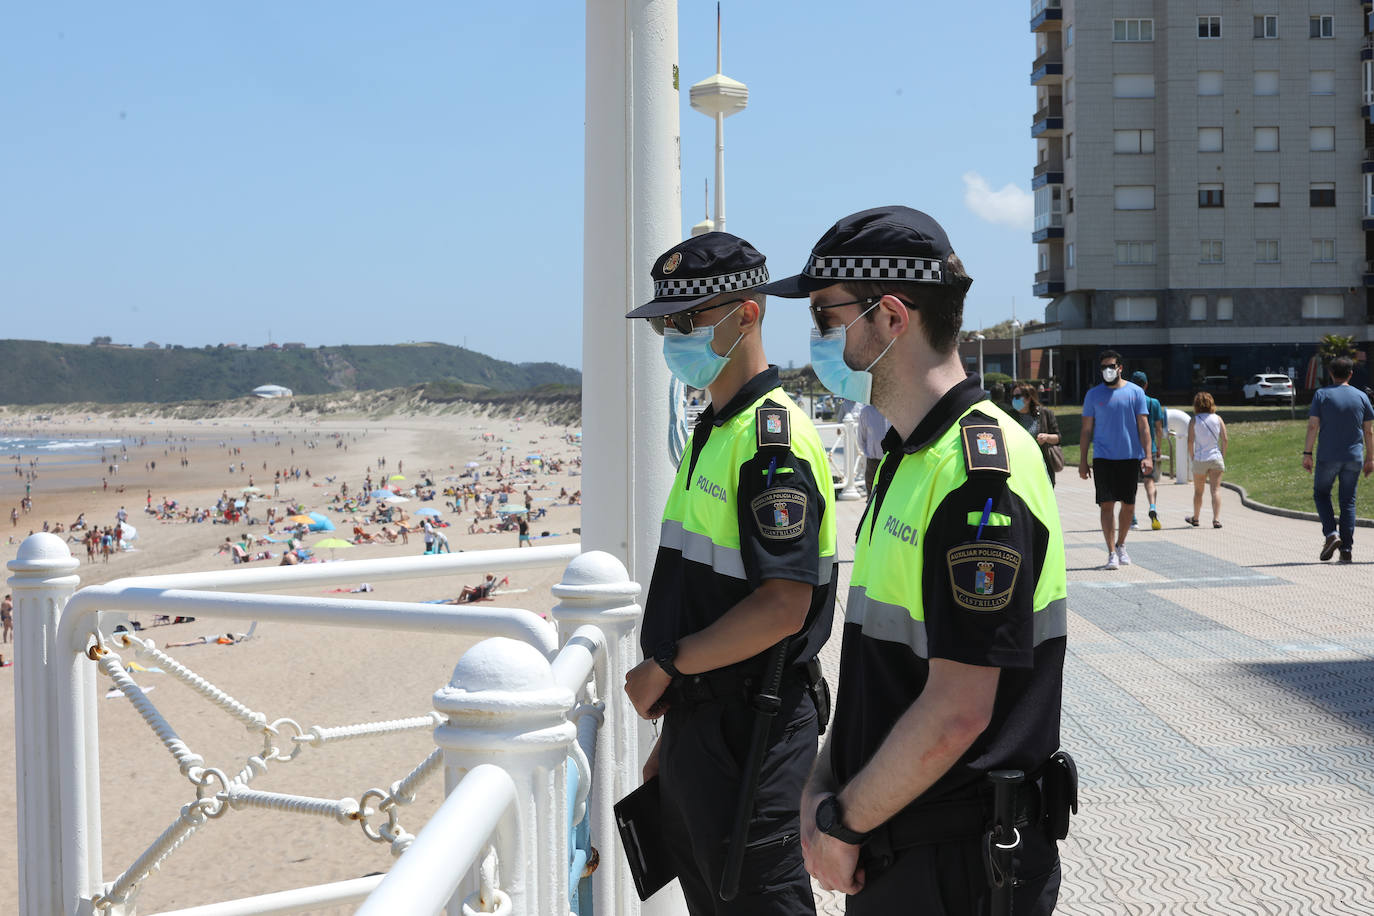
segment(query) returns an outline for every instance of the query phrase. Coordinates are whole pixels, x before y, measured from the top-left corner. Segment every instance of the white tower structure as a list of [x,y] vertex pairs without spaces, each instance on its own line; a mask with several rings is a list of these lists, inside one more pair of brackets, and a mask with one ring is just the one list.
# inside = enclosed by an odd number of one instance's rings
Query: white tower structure
[[690,103],[692,108],[714,117],[716,130],[715,167],[715,207],[714,230],[725,231],[726,225],[724,186],[724,119],[729,116],[745,109],[748,101],[748,91],[745,84],[727,77],[722,72],[722,49],[720,7],[718,2],[717,45],[717,73],[693,85],[690,89]]

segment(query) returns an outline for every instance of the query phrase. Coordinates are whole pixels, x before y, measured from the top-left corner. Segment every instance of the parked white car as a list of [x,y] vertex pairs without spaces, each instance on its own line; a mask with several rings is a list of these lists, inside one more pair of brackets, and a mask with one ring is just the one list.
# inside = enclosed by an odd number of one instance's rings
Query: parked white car
[[1294,397],[1294,389],[1292,380],[1282,374],[1259,374],[1251,377],[1243,387],[1243,398],[1248,403],[1261,404],[1267,401],[1291,403]]

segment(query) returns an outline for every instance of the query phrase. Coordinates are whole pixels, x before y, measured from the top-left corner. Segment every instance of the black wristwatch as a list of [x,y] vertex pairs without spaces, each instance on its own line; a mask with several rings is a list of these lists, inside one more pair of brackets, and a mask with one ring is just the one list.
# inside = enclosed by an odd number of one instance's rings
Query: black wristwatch
[[841,807],[836,796],[830,795],[823,799],[817,807],[815,814],[816,825],[819,830],[844,842],[853,845],[860,845],[868,838],[868,834],[851,830],[843,824]]
[[677,641],[670,641],[660,644],[656,649],[653,656],[655,662],[673,679],[682,678],[682,674],[676,667],[674,662],[678,649]]

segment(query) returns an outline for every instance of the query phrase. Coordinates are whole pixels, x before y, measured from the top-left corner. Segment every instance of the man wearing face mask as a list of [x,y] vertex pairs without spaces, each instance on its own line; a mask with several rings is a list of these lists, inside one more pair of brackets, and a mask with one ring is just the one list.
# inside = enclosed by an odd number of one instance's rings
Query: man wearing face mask
[[[964,298],[971,283],[939,223],[923,212],[895,206],[862,211],[839,221],[817,243],[801,274],[763,287],[768,294],[811,299],[813,368],[824,385],[839,395],[875,405],[892,425],[883,443],[885,455],[858,532],[846,614],[834,725],[802,797],[802,839],[808,868],[824,888],[847,892],[848,915],[924,912],[1046,914],[1053,910],[1060,880],[1056,841],[1067,828],[1067,771],[1058,751],[1062,670],[1066,639],[1066,571],[1061,525],[1039,447],[1019,423],[989,401],[977,378],[966,379],[957,350]],[[1000,791],[1001,811],[995,811],[992,772],[1021,770],[1023,781]]]
[[[1121,355],[1113,350],[1105,350],[1098,356],[1102,383],[1088,390],[1084,400],[1078,472],[1081,479],[1093,478],[1102,531],[1109,554],[1104,568],[1115,569],[1132,563],[1124,547],[1133,517],[1139,477],[1153,474],[1148,401],[1142,388],[1124,379]],[[1089,444],[1092,452],[1091,469],[1089,465]]]
[[[645,781],[658,774],[664,836],[692,914],[813,914],[815,902],[800,852],[798,798],[815,755],[824,691],[816,655],[831,631],[835,582],[834,494],[826,451],[808,417],[780,388],[778,370],[766,361],[760,331],[766,301],[754,289],[768,278],[764,257],[747,242],[728,233],[712,232],[684,241],[659,257],[652,270],[655,298],[626,317],[645,318],[663,338],[663,354],[672,373],[687,386],[709,390],[711,403],[700,416],[668,497],[641,629],[642,662],[627,674],[625,690],[641,716],[664,719],[663,733],[644,768]],[[718,894],[731,841],[750,743],[766,662],[775,658],[783,664],[779,706],[771,721],[744,847],[738,894],[727,902]]]

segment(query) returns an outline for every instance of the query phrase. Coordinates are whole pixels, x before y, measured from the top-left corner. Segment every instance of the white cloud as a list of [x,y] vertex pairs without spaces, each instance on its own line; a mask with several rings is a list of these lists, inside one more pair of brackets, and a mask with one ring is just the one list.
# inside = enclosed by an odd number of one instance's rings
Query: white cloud
[[1009,182],[999,190],[993,190],[985,178],[976,172],[970,171],[962,175],[965,186],[964,203],[975,215],[988,222],[1020,229],[1028,229],[1032,227],[1034,206],[1032,194]]

